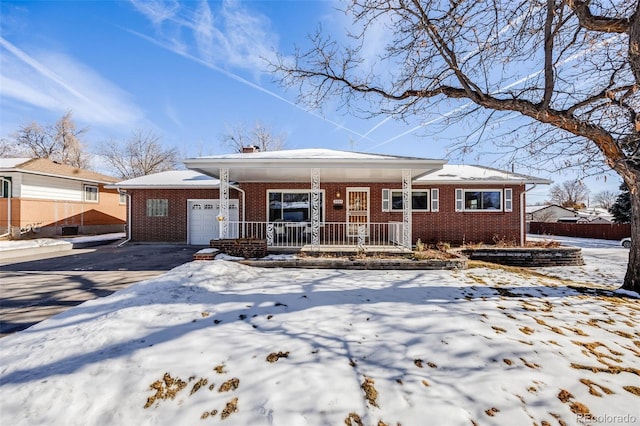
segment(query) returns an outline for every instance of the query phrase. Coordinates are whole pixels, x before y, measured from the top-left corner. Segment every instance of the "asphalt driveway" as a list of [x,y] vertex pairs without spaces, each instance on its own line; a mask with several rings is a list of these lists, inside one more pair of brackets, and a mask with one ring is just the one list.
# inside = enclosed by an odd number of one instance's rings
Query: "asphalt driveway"
[[100,246],[87,249],[77,249],[53,254],[11,259],[0,263],[0,337],[25,329],[51,316],[91,299],[106,296],[137,282],[154,277],[182,264],[192,260],[192,256],[200,247],[170,244],[129,244],[119,248],[115,246]]

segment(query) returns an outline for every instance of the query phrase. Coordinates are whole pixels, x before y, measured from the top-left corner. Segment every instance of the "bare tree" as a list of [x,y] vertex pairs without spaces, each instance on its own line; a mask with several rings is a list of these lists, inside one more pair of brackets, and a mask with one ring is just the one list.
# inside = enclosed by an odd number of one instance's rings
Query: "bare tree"
[[241,152],[244,147],[256,146],[261,151],[274,151],[283,149],[285,147],[286,133],[275,134],[270,127],[258,121],[252,128],[244,124],[239,124],[228,126],[226,133],[221,137],[224,144],[230,147],[236,152]]
[[593,198],[594,203],[601,208],[608,210],[612,207],[615,202],[618,195],[617,193],[609,190],[604,190],[595,194]]
[[78,129],[72,118],[72,112],[67,112],[64,116],[59,119],[53,127],[52,137],[60,152],[56,155],[60,157],[59,161],[64,164],[72,165],[72,166],[85,169],[90,167],[90,158],[85,149],[84,145],[80,138],[82,134],[86,133],[87,129]]
[[580,179],[573,179],[575,180],[566,181],[561,184],[553,185],[550,190],[551,202],[566,208],[580,209],[585,207],[589,192],[585,184]]
[[90,167],[90,159],[80,138],[88,130],[84,129],[78,129],[72,117],[72,112],[69,111],[64,115],[53,125],[41,125],[35,122],[21,126],[13,136],[13,140],[16,146],[11,152],[38,158],[46,158],[64,164],[86,169]]
[[[520,127],[491,140],[515,162],[531,156],[551,168],[580,167],[586,173],[609,168],[618,173],[631,190],[632,206],[632,246],[623,288],[640,292],[640,102],[640,2],[627,0],[495,0],[489,3],[470,0],[444,2],[437,0],[352,0],[346,10],[353,18],[353,32],[344,45],[319,31],[311,37],[312,47],[307,51],[296,51],[292,58],[282,56],[273,71],[280,73],[283,84],[300,86],[301,99],[313,105],[321,105],[334,96],[340,98],[346,107],[372,115],[391,114],[401,118],[416,117],[433,118],[432,111],[442,115],[441,108],[453,105],[444,115],[447,123],[458,123],[461,118],[477,120],[477,128],[459,146],[466,151],[483,142],[485,133],[493,124],[516,120]],[[369,34],[386,43],[376,50],[371,48]]]
[[179,160],[178,150],[174,148],[167,149],[162,146],[160,137],[149,131],[135,131],[130,138],[123,142],[120,142],[112,140],[102,143],[99,148],[99,153],[110,166],[113,167],[119,177],[123,179],[129,179],[163,171],[172,170],[177,168]]

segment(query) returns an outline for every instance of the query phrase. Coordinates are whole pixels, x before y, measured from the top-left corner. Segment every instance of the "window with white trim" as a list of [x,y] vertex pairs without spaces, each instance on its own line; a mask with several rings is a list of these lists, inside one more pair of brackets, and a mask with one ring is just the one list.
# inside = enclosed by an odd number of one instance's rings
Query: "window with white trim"
[[94,185],[84,185],[83,189],[84,195],[84,201],[87,202],[98,202],[98,186]]
[[438,212],[439,210],[439,189],[435,188],[431,190],[431,211],[434,212]]
[[164,217],[168,216],[168,199],[147,199],[147,217]]
[[[512,208],[511,189],[505,189],[505,195],[502,190],[462,189],[456,189],[456,211],[504,211],[511,211]],[[505,204],[508,200],[508,205]],[[505,205],[503,207],[503,200]]]
[[[311,191],[307,190],[267,190],[268,214],[268,222],[276,221],[293,222],[311,222],[312,208],[312,196]],[[320,220],[324,222],[324,191],[320,191]]]
[[513,211],[512,190],[511,188],[505,188],[504,191],[504,199],[505,197],[504,205],[504,209],[507,213]]
[[[389,211],[394,212],[399,212],[403,211],[403,190],[382,189],[382,211],[387,212]],[[411,197],[412,211],[429,211],[429,190],[425,189],[413,189]]]
[[0,198],[9,198],[9,190],[11,179],[11,177],[4,177],[3,175],[2,179],[3,178],[0,182]]

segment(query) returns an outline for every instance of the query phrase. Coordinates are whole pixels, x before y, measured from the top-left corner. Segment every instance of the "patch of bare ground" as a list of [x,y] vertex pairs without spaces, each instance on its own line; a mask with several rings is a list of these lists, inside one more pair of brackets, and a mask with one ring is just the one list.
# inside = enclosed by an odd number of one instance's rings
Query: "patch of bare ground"
[[377,400],[378,393],[374,385],[374,380],[365,376],[363,383],[362,382],[361,387],[365,393],[365,398],[371,406],[378,407]]
[[544,320],[541,319],[536,317],[532,317],[536,322],[538,324],[544,327],[557,334],[564,335],[564,334],[560,328],[547,324]]
[[530,335],[534,333],[535,331],[535,330],[529,327],[526,326],[524,327],[519,328],[519,332],[520,331],[525,334]]
[[200,418],[203,420],[209,417],[209,416],[213,416],[217,415],[218,411],[217,409],[213,409],[213,410],[209,412],[209,411],[203,413]]
[[222,384],[218,390],[218,392],[227,392],[235,390],[239,387],[239,379],[237,378],[233,378],[226,381]]
[[509,365],[509,366],[513,364],[513,361],[507,358],[506,358],[502,360],[504,361],[503,362],[508,365]]
[[559,400],[563,403],[568,403],[571,411],[575,414],[581,414],[579,415],[589,414],[590,412],[587,406],[579,402],[574,400],[574,396],[569,392],[563,389],[562,389],[557,396]]
[[[611,349],[603,343],[599,342],[586,342],[572,341],[573,344],[584,347],[583,353],[588,356],[591,355],[595,357],[597,361],[608,366],[609,366],[607,360],[610,360],[619,363],[623,362],[620,356],[623,356],[623,353]],[[596,349],[601,347],[606,348],[610,353],[609,355]]]
[[640,397],[640,387],[634,386],[623,386],[623,389],[635,395]]
[[519,358],[523,363],[523,364],[529,368],[534,369],[536,369],[540,367],[540,365],[533,363],[532,363],[521,357]]
[[190,396],[194,394],[196,392],[202,387],[207,385],[208,383],[208,379],[204,378],[202,378],[196,382],[193,386],[190,392]]
[[277,362],[280,358],[287,358],[289,355],[289,351],[285,352],[280,352],[274,353],[276,352],[271,353],[266,357],[266,361],[267,361],[271,363]]
[[214,367],[213,370],[218,374],[222,374],[226,373],[225,367],[224,363],[222,363]]
[[349,413],[344,422],[346,426],[364,426],[362,421],[359,415],[355,413],[351,412],[353,413]]
[[165,373],[162,379],[154,381],[149,387],[151,390],[155,390],[155,394],[148,398],[144,408],[148,408],[153,405],[156,401],[161,400],[174,399],[177,394],[187,386],[186,382],[178,378],[173,378],[169,373]]
[[414,363],[418,368],[423,368],[423,363],[422,359],[416,359],[415,358]]
[[622,372],[626,372],[634,374],[640,376],[640,369],[630,367],[612,366],[608,366],[607,368],[596,366],[591,366],[573,363],[571,363],[571,367],[575,369],[587,370],[591,371],[595,373],[602,372],[612,374],[618,374]]
[[566,422],[563,421],[561,416],[558,414],[549,412],[551,413],[548,413],[558,421],[559,426],[567,426]]
[[614,394],[614,392],[608,388],[594,382],[588,379],[582,378],[584,379],[579,379],[581,383],[588,387],[589,391],[590,394],[598,397],[602,397],[602,393],[598,391],[598,387],[602,392],[609,395]]
[[489,416],[493,417],[497,413],[500,411],[499,409],[495,407],[488,408],[490,409],[485,410],[485,413]]
[[506,329],[499,327],[495,326],[491,326],[491,327],[497,334],[506,333],[507,331]]
[[238,398],[236,397],[231,400],[227,402],[225,407],[222,411],[221,415],[221,419],[225,419],[231,415],[232,414],[238,411]]

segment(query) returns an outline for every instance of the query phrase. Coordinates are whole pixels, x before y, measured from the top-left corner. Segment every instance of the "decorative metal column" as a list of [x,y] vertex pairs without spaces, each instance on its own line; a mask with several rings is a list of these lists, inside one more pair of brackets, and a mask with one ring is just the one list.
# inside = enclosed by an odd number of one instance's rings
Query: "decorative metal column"
[[219,195],[220,207],[219,214],[217,218],[219,222],[219,239],[225,239],[228,237],[229,221],[229,170],[226,168],[220,168],[220,174]]
[[410,250],[412,249],[412,201],[411,174],[411,170],[407,169],[402,169],[402,186],[403,208],[403,237],[402,241],[404,247]]
[[316,168],[312,168],[311,171],[311,243],[313,249],[320,244],[320,170]]

